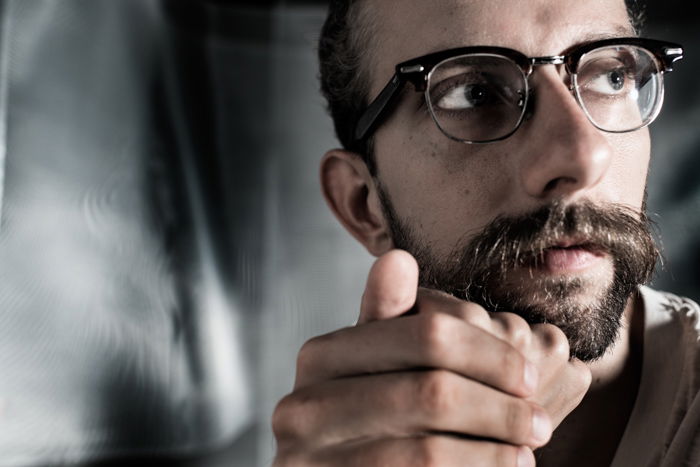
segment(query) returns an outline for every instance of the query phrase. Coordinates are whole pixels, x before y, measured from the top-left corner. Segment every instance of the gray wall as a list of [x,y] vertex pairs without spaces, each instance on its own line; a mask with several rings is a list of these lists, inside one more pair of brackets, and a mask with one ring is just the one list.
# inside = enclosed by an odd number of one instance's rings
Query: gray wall
[[700,15],[689,13],[687,3],[654,1],[650,3],[647,35],[681,43],[687,51],[686,57],[666,79],[666,97],[665,106],[658,120],[651,126],[652,144],[652,160],[650,173],[648,206],[651,217],[658,225],[666,260],[664,265],[660,267],[653,283],[656,287],[700,300],[700,200],[700,91],[697,86],[700,69]]

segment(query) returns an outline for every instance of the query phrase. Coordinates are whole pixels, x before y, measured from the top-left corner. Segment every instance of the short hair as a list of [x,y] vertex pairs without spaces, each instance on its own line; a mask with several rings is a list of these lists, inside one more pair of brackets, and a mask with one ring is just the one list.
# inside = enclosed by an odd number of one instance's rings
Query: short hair
[[371,30],[367,18],[362,17],[361,0],[330,0],[326,20],[321,31],[318,47],[321,91],[327,102],[327,108],[333,120],[336,135],[343,148],[362,154],[366,162],[372,161],[370,145],[357,142],[354,136],[354,128],[363,111],[369,103],[369,77],[368,60],[362,56],[369,50]]
[[[373,29],[369,15],[363,15],[362,0],[330,0],[326,20],[321,31],[318,48],[321,90],[327,101],[327,107],[333,121],[337,138],[344,148],[362,155],[372,175],[376,175],[376,167],[373,154],[372,137],[364,142],[357,142],[354,136],[355,126],[362,113],[369,104],[370,98],[369,94],[370,86],[369,54],[371,54],[370,41]],[[639,35],[644,19],[644,7],[643,0],[625,0],[628,15],[635,32]]]

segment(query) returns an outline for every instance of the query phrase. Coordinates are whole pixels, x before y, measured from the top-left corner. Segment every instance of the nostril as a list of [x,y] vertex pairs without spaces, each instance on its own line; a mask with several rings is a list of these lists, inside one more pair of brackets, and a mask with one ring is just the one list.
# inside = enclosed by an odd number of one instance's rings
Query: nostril
[[551,180],[545,185],[543,189],[543,193],[549,193],[555,190],[559,186],[565,184],[576,184],[576,179],[569,177],[559,177]]
[[557,184],[557,180],[559,179],[555,179],[550,181],[545,185],[543,192],[548,192],[554,189]]

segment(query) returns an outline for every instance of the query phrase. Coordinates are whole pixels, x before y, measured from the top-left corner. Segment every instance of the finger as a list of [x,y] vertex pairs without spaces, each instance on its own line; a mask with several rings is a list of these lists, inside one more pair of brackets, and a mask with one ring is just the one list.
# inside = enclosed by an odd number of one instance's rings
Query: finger
[[440,368],[451,371],[514,395],[526,397],[534,393],[538,383],[537,369],[512,345],[477,327],[445,313],[421,313],[392,320],[378,321],[356,327],[352,327],[314,338],[305,343],[298,355],[295,389],[327,380],[359,375],[424,368]]
[[533,335],[533,351],[537,353],[541,358],[545,357],[549,358],[554,357],[563,361],[568,361],[570,356],[570,349],[568,339],[563,331],[559,328],[551,324],[543,323],[538,323],[531,327]]
[[358,324],[379,320],[392,318],[400,315],[413,308],[416,298],[418,279],[418,266],[415,259],[408,253],[402,250],[392,250],[379,258],[370,269],[365,290],[362,298],[360,316],[358,320]]
[[491,313],[490,332],[496,336],[508,342],[516,348],[524,352],[528,350],[532,342],[533,337],[533,332],[530,324],[523,318],[515,313],[505,312],[496,312]]
[[416,302],[416,307],[421,313],[428,312],[437,312],[449,314],[470,324],[478,327],[486,331],[492,332],[492,314],[476,303],[459,299],[454,296],[442,291],[420,287],[418,291]]
[[537,404],[547,408],[554,429],[580,404],[588,391],[591,381],[591,372],[587,365],[578,360],[573,360],[564,364],[559,370],[555,372],[556,378],[547,378],[546,386],[529,399]]
[[419,435],[428,432],[446,432],[491,439],[517,445],[526,445],[534,448],[544,445],[551,435],[551,423],[547,414],[539,405],[507,394],[447,371],[434,370],[390,373],[330,381],[301,390],[284,399],[278,409],[276,432],[283,437],[313,440],[319,446],[336,444],[362,438],[376,438]]
[[488,332],[499,338],[507,341],[519,348],[525,348],[529,343],[531,334],[530,325],[520,316],[514,313],[504,312],[489,312],[477,303],[461,300],[444,292],[420,287],[416,303],[420,312],[439,312],[446,313],[463,320]]
[[[466,465],[473,467],[535,467],[535,460],[531,449],[500,443],[478,440],[465,439],[442,435],[428,435],[418,437],[375,440],[338,448],[324,450],[315,456],[315,461],[311,465],[359,467],[371,466],[404,467],[410,465],[452,467],[462,467]],[[308,465],[303,462],[298,465]]]

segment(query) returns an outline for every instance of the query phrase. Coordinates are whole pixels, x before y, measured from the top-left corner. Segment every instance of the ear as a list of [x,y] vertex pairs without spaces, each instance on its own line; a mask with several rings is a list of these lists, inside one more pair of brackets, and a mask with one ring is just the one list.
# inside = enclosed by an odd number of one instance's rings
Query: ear
[[326,153],[321,161],[320,170],[321,185],[324,197],[331,210],[343,226],[374,256],[379,256],[393,248],[390,231],[382,210],[375,182],[362,158],[357,154],[346,150],[336,149]]

